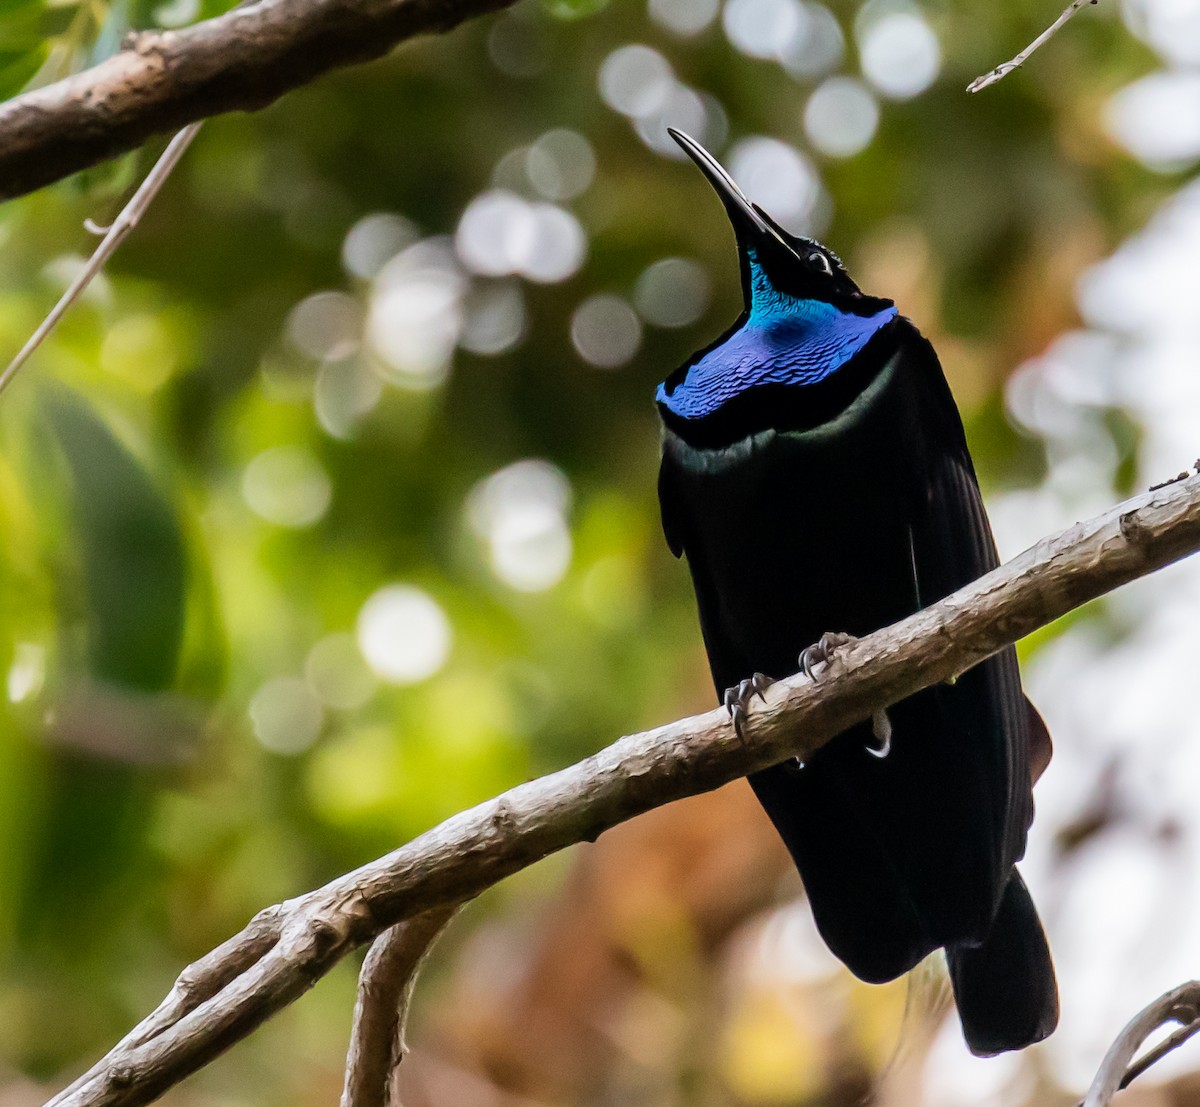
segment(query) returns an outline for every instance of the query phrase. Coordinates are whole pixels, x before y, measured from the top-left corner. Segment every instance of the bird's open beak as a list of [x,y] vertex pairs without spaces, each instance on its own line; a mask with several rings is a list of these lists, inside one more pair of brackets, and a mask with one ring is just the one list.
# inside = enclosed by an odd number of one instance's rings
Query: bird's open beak
[[759,211],[745,195],[727,171],[706,149],[688,135],[676,129],[668,127],[668,133],[698,167],[718,194],[740,239],[749,232],[749,241],[764,240],[775,243],[791,254],[795,253],[780,237],[775,228],[765,221]]

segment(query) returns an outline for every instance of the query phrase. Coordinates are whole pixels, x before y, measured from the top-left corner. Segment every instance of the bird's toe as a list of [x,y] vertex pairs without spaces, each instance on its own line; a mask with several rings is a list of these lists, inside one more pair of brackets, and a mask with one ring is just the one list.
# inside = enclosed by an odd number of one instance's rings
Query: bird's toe
[[756,672],[749,678],[744,679],[737,684],[726,689],[723,698],[723,705],[729,713],[736,734],[739,740],[744,740],[744,728],[750,701],[755,694],[765,702],[764,692],[773,683],[773,679],[761,673]]
[[[802,650],[798,660],[800,672],[815,682],[827,675],[827,668],[835,659],[837,653],[858,640],[854,636],[843,632],[825,632],[818,641]],[[825,670],[818,673],[817,666],[826,666]]]

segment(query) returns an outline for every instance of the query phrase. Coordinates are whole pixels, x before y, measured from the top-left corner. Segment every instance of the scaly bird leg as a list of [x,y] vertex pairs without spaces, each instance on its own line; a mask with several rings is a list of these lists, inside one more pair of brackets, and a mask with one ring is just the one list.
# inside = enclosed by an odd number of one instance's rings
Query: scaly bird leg
[[[856,641],[854,636],[841,632],[827,632],[814,644],[807,647],[800,653],[798,661],[800,671],[815,683],[825,678],[838,652]],[[872,731],[877,744],[866,746],[867,752],[878,758],[885,758],[890,751],[892,732],[890,720],[885,710],[880,710],[872,715]]]
[[738,740],[744,742],[744,734],[743,730],[750,701],[756,693],[765,703],[764,691],[775,681],[771,678],[756,672],[752,677],[741,681],[738,685],[726,688],[722,703],[729,712]]

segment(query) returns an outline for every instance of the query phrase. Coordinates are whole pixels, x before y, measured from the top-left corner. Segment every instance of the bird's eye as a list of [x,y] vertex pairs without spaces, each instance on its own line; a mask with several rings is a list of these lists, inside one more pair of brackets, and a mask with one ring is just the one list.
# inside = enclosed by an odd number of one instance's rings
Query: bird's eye
[[832,264],[827,256],[823,253],[818,251],[813,251],[808,257],[809,264],[816,268],[821,270],[827,275],[832,276],[833,272]]

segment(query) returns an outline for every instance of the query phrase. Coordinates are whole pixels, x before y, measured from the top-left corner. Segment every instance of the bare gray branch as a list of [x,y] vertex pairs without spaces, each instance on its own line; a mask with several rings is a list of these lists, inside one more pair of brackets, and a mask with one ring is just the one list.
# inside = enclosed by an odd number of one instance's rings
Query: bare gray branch
[[464,901],[518,870],[653,808],[705,791],[795,755],[804,760],[847,727],[931,684],[952,678],[1009,644],[1120,585],[1154,571],[1200,549],[1200,475],[1193,475],[1127,501],[1098,517],[1051,537],[935,605],[846,647],[819,687],[800,675],[773,685],[747,720],[743,742],[734,737],[727,714],[720,709],[624,738],[570,768],[521,785],[449,820],[387,855],[274,910],[188,973],[204,987],[176,986],[185,998],[169,999],[149,1032],[135,1034],[54,1102],[59,1107],[127,1107],[147,1103],[243,1037],[305,990],[344,956],[398,922]]
[[1165,1056],[1182,1046],[1200,1031],[1200,1010],[1197,1010],[1195,1020],[1182,1026],[1131,1065],[1122,1078],[1118,1090],[1123,1090]]
[[418,35],[447,31],[469,18],[510,5],[514,0],[260,0],[183,30],[140,32],[120,53],[84,72],[0,104],[0,200],[20,195],[137,147],[149,138],[225,112],[258,109],[333,69],[380,57],[401,42]]
[[417,974],[429,950],[458,910],[459,904],[436,908],[394,926],[375,939],[368,953],[359,976],[359,987],[347,1060],[346,1077],[339,1107],[390,1107],[395,1103],[393,1087],[395,1072],[408,1048],[404,1037],[408,1010]]

